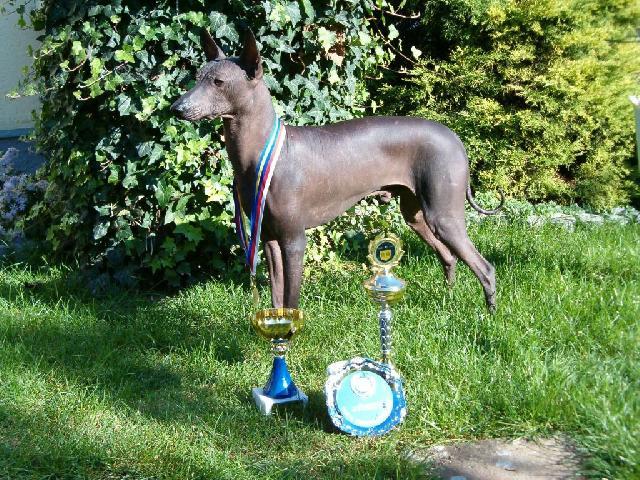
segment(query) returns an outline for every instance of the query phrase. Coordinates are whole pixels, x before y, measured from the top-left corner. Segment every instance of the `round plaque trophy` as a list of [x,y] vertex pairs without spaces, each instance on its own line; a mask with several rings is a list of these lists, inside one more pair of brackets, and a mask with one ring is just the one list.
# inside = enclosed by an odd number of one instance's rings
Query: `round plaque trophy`
[[270,415],[273,405],[295,402],[302,402],[306,405],[309,398],[297,388],[290,376],[285,359],[285,354],[293,337],[302,329],[304,318],[301,310],[292,308],[272,308],[257,311],[252,317],[252,324],[255,330],[263,337],[271,342],[272,350],[274,357],[270,376],[264,387],[257,387],[253,389],[254,400],[260,411],[266,415]]
[[391,269],[398,264],[403,254],[401,241],[393,234],[377,236],[369,245],[369,256],[374,276],[364,282],[364,287],[370,298],[380,306],[378,317],[379,321],[382,357],[380,361],[359,357],[330,364],[327,370],[328,378],[325,384],[326,401],[329,415],[334,425],[343,432],[356,436],[373,436],[385,434],[400,423],[406,415],[406,402],[401,377],[391,363],[391,329],[392,315],[390,306],[401,299],[405,290],[405,282],[392,274]]

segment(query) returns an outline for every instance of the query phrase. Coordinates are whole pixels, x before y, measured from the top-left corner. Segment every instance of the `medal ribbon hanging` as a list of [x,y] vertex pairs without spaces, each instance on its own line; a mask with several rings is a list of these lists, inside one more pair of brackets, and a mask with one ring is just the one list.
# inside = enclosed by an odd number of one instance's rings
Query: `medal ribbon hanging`
[[258,251],[264,207],[275,166],[279,158],[286,134],[286,130],[283,122],[275,116],[272,130],[260,154],[256,168],[256,184],[249,219],[249,232],[247,233],[237,182],[234,177],[233,192],[235,211],[235,219],[236,231],[241,245],[244,249],[246,262],[250,269],[251,281],[255,303],[257,303],[257,290],[255,286],[255,277],[259,258]]

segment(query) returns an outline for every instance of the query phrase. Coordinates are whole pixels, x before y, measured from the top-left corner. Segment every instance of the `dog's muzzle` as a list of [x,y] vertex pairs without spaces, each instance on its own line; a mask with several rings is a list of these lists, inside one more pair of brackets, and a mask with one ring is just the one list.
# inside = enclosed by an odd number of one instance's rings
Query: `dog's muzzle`
[[184,120],[191,121],[195,121],[203,119],[211,119],[216,117],[212,114],[205,113],[196,105],[188,101],[183,101],[179,100],[175,102],[171,105],[170,109],[175,115]]

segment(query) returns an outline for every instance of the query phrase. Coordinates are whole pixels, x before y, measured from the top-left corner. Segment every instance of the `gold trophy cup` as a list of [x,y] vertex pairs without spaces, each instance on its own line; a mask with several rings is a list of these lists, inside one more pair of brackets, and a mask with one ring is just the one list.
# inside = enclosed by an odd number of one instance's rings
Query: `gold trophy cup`
[[303,328],[304,318],[302,310],[291,308],[271,308],[257,311],[252,317],[252,324],[257,333],[264,338],[270,341],[274,355],[273,364],[270,376],[264,387],[257,387],[253,389],[254,400],[260,411],[265,415],[269,415],[274,405],[301,401],[305,406],[308,402],[308,397],[301,391],[297,387],[292,380],[286,364],[285,355],[288,350],[290,341]]

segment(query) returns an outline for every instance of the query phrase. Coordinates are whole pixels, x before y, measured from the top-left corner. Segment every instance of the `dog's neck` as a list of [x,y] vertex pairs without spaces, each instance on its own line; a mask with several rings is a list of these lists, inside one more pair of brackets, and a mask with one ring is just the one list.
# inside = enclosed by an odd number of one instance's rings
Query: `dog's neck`
[[260,82],[255,88],[253,97],[242,111],[230,118],[223,118],[226,149],[236,177],[243,180],[248,180],[251,184],[255,184],[255,172],[259,156],[273,128],[275,113],[269,91],[264,83]]

